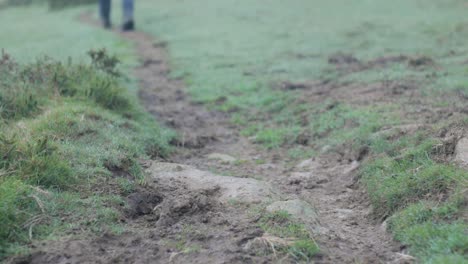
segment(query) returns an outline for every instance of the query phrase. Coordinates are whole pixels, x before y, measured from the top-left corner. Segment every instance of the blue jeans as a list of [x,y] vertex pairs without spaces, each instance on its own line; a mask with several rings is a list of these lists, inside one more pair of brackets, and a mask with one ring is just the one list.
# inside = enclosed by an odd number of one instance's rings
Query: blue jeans
[[[99,7],[100,15],[102,20],[106,25],[110,25],[111,2],[111,0],[99,0]],[[126,23],[130,21],[133,21],[134,7],[134,0],[122,0],[123,18],[123,23]]]

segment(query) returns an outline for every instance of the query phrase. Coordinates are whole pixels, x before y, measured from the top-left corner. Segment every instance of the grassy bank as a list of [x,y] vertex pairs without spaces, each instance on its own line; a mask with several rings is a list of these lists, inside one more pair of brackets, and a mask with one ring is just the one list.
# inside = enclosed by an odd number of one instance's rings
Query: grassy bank
[[360,174],[361,182],[367,189],[375,210],[375,216],[387,222],[396,239],[409,247],[410,253],[425,263],[461,263],[466,261],[468,246],[466,236],[467,223],[464,214],[466,207],[467,171],[450,163],[450,153],[439,150],[447,144],[445,137],[453,131],[466,131],[467,125],[466,113],[468,89],[467,69],[468,49],[463,43],[468,35],[465,1],[355,1],[349,4],[338,1],[295,1],[286,5],[283,1],[225,1],[179,2],[162,0],[155,4],[151,1],[141,1],[138,5],[140,27],[168,44],[174,69],[173,76],[184,78],[194,99],[215,108],[231,113],[233,122],[241,127],[242,133],[266,148],[287,152],[291,161],[322,154],[341,153],[344,159],[365,159]]
[[[0,164],[0,259],[10,255],[25,252],[33,242],[71,235],[99,234],[105,232],[120,232],[125,229],[122,224],[126,203],[124,198],[135,190],[142,181],[141,159],[168,155],[170,148],[168,142],[173,136],[172,132],[158,126],[150,115],[144,112],[137,102],[135,82],[126,74],[136,61],[130,44],[107,32],[84,25],[76,20],[78,14],[84,10],[72,9],[57,13],[48,13],[45,7],[37,6],[0,11],[0,35],[9,37],[0,39],[0,47],[5,50],[0,59],[0,150],[2,157]],[[12,21],[19,22],[10,27]]]

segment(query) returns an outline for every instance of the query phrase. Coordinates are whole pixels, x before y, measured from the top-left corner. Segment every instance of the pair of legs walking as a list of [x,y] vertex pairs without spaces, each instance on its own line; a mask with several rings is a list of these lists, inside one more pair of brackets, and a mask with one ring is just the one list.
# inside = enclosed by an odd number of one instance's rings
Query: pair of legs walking
[[[134,10],[134,0],[122,0],[123,20],[123,24],[122,28],[124,31],[133,30],[134,28],[134,16],[133,18]],[[104,27],[109,28],[111,27],[111,21],[110,17],[111,9],[111,0],[99,0],[99,6],[100,14]]]

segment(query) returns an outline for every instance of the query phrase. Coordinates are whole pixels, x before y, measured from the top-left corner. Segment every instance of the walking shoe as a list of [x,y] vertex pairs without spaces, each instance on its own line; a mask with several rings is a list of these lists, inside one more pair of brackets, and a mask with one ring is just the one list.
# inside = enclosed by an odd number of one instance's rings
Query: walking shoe
[[133,31],[135,27],[134,25],[134,21],[132,20],[130,21],[129,21],[123,24],[122,29],[124,31]]
[[111,22],[108,20],[103,20],[103,27],[106,29],[111,29],[112,25],[111,27]]

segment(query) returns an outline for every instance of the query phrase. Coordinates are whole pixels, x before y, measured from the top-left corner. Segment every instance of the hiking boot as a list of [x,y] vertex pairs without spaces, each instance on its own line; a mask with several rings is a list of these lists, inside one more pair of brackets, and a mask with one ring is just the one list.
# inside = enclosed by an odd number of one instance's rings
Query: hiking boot
[[134,22],[132,19],[131,21],[129,21],[123,24],[122,29],[122,31],[133,31],[135,29]]

